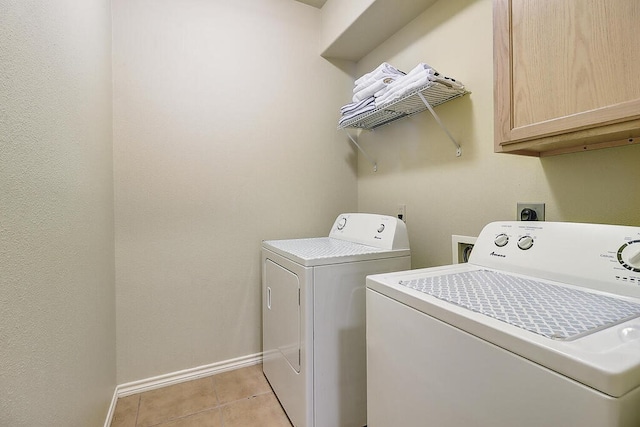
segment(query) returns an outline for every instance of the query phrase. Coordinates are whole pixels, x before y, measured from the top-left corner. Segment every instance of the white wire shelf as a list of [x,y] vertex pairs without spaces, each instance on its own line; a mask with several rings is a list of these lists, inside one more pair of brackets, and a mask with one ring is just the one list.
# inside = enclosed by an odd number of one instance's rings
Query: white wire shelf
[[438,124],[447,135],[456,148],[456,156],[460,158],[462,151],[461,147],[432,108],[436,106],[470,93],[466,90],[454,87],[445,83],[437,82],[429,82],[428,84],[411,92],[399,99],[357,116],[338,125],[338,129],[344,129],[350,139],[373,166],[373,170],[377,172],[377,163],[362,148],[347,130],[349,128],[372,130],[398,120],[421,112],[428,109]]
[[382,105],[374,110],[364,113],[346,121],[339,125],[337,129],[353,128],[366,129],[370,130],[390,123],[396,120],[422,112],[428,108],[419,95],[420,93],[424,97],[430,106],[433,107],[470,93],[464,89],[460,89],[448,86],[439,82],[429,82],[426,86],[416,89],[403,97],[386,105]]

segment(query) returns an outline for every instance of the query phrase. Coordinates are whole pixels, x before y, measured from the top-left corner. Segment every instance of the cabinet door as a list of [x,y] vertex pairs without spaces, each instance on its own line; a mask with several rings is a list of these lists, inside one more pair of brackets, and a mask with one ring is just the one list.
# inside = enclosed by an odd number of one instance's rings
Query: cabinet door
[[537,154],[541,152],[583,150],[585,144],[599,144],[620,145],[640,134],[640,39],[637,28],[640,17],[640,0],[494,0],[495,132],[496,151],[519,151],[524,154]]

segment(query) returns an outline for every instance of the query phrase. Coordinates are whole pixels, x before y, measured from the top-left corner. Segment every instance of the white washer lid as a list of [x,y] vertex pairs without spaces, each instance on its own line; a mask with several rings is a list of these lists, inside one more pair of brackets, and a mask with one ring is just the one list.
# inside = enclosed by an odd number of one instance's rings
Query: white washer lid
[[270,250],[286,258],[305,266],[311,266],[343,263],[373,259],[389,258],[410,255],[409,249],[392,250],[384,249],[360,244],[330,237],[320,237],[318,238],[312,238],[281,240],[269,240],[262,243],[263,248]]
[[[401,272],[387,273],[367,276],[367,288],[378,292],[493,344],[611,396],[620,397],[640,386],[640,319],[636,317],[596,331],[572,340],[557,340],[532,332],[521,327],[407,286],[409,282],[431,277],[436,281],[456,273],[476,271],[484,269],[468,264],[459,264],[451,266],[435,267]],[[568,284],[509,273],[522,278],[578,290],[585,289]],[[597,291],[589,290],[592,294],[624,299],[634,307],[640,304],[640,300]]]
[[430,276],[399,282],[400,284],[482,314],[546,337],[559,340],[573,340],[640,316],[640,304],[612,296],[592,293],[581,290],[498,272],[481,269],[438,276]]

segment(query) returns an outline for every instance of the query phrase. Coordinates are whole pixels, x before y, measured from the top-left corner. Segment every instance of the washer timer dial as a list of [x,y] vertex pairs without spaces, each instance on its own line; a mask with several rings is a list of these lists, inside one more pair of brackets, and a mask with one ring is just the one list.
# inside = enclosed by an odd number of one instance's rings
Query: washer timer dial
[[346,226],[347,220],[345,217],[341,217],[337,225],[337,229],[340,230],[341,230]]
[[508,243],[509,239],[508,235],[503,233],[502,233],[495,237],[494,244],[499,247],[503,247]]
[[523,249],[521,250],[526,250],[530,249],[533,245],[534,241],[533,237],[526,235],[521,237],[520,237],[517,243],[518,248]]
[[619,263],[625,268],[631,271],[640,272],[640,240],[634,240],[626,243],[619,248],[617,252],[617,258]]

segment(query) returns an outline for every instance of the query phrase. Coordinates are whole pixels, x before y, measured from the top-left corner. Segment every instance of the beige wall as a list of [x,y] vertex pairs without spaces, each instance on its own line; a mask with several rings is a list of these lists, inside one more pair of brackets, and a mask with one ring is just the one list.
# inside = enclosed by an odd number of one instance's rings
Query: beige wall
[[318,55],[320,10],[291,0],[206,1],[202,0],[114,0],[113,9],[114,136],[118,383],[131,381],[257,353],[262,351],[261,335],[260,240],[326,235],[339,212],[356,210],[356,154],[343,135],[336,131],[337,111],[353,79]]
[[342,0],[327,0],[321,9],[322,23],[320,30],[320,40],[319,53],[328,48],[349,26],[373,4],[377,0],[350,0],[346,2]]
[[81,1],[61,0],[53,2],[0,0],[0,426],[95,426],[103,424],[116,385],[113,194],[111,127],[111,71],[110,2],[102,0]]
[[419,62],[427,62],[444,74],[461,80],[473,94],[438,107],[436,111],[463,148],[463,157],[456,158],[453,146],[428,112],[361,135],[362,146],[378,161],[378,172],[374,173],[369,163],[360,155],[358,173],[358,210],[395,214],[398,202],[407,205],[407,222],[412,250],[414,268],[451,263],[451,234],[477,235],[484,224],[496,220],[514,220],[517,201],[545,201],[547,220],[640,225],[640,145],[540,159],[493,153],[492,5],[490,0],[441,0],[358,63],[358,76],[372,69],[385,60],[408,72]]
[[[627,147],[541,159],[493,154],[491,0],[441,0],[357,64],[330,63],[319,56],[321,10],[288,0],[207,1],[203,0],[113,0],[113,155],[111,141],[111,62],[110,2],[61,0],[50,6],[41,2],[0,0],[0,118],[0,252],[2,259],[0,306],[0,425],[101,425],[116,382],[121,383],[261,352],[260,240],[325,235],[337,213],[354,210],[395,214],[398,203],[406,204],[414,268],[449,263],[451,234],[476,235],[487,221],[514,218],[516,201],[546,201],[548,220],[622,223],[640,226],[638,187],[640,147]],[[364,147],[379,163],[377,174],[361,155],[356,166],[356,153],[343,133],[336,131],[337,108],[349,101],[353,77],[370,70],[385,60],[407,71],[422,60],[463,81],[473,93],[436,109],[464,149],[461,158],[427,112],[359,137]]]

